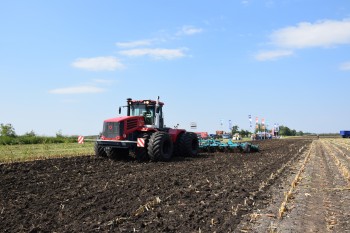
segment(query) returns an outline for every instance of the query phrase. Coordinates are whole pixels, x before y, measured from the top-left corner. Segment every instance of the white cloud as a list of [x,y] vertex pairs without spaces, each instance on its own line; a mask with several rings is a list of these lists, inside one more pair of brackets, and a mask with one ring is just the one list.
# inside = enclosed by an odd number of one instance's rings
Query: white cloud
[[110,84],[114,82],[114,80],[106,79],[94,79],[92,80],[96,83],[106,84]]
[[267,51],[259,52],[259,53],[255,55],[255,59],[261,61],[271,60],[275,60],[279,58],[293,55],[293,51],[289,50],[273,50],[271,51]]
[[54,94],[89,94],[105,92],[105,89],[93,86],[78,86],[74,87],[71,87],[54,89],[49,91],[49,93]]
[[342,63],[340,66],[340,69],[343,70],[350,70],[350,62],[344,62],[346,63]]
[[93,71],[113,71],[117,69],[123,69],[124,65],[116,58],[112,56],[106,56],[108,57],[103,57],[83,58],[79,58],[75,60],[72,64],[72,66],[78,68]]
[[141,46],[148,46],[153,44],[151,43],[155,40],[138,40],[136,41],[122,42],[118,42],[115,44],[119,47],[124,48],[133,48]]
[[342,44],[350,44],[350,20],[345,19],[340,21],[332,20],[327,20],[319,21],[315,23],[304,22],[300,23],[296,26],[293,26],[280,29],[272,33],[271,38],[271,43],[279,47],[300,49],[310,47],[328,47],[337,45]]
[[119,53],[126,56],[136,57],[145,56],[149,56],[156,59],[165,59],[169,60],[183,57],[185,56],[184,51],[184,49],[168,49],[157,48],[153,49],[135,49],[120,51]]
[[183,26],[180,31],[179,31],[175,34],[179,36],[184,35],[192,35],[200,33],[204,30],[203,29],[194,27],[195,26]]

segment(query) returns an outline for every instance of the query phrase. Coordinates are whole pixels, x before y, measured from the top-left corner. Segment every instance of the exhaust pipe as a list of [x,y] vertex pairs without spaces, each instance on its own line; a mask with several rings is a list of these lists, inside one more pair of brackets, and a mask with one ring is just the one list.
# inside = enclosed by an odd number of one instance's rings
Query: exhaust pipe
[[158,128],[160,127],[160,123],[159,110],[159,105],[160,107],[159,102],[159,97],[160,99],[159,95],[156,102],[156,107],[155,112],[156,110],[155,115],[155,127]]

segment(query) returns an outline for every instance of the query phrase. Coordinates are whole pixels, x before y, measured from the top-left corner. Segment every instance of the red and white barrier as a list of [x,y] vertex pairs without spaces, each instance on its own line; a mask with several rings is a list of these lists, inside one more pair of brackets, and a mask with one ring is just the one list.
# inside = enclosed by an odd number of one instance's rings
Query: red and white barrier
[[84,142],[84,136],[78,136],[78,142],[79,144],[83,144]]
[[145,147],[145,139],[143,138],[137,138],[137,147]]

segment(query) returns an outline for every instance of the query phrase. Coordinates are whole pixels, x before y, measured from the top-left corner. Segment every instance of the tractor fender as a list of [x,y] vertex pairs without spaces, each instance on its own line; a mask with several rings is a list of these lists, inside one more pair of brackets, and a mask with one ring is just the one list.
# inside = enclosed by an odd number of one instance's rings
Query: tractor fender
[[171,137],[172,141],[175,143],[178,138],[180,134],[184,133],[187,131],[184,129],[169,129],[169,131],[168,132]]
[[138,131],[145,132],[154,132],[159,131],[157,129],[149,127],[143,127]]

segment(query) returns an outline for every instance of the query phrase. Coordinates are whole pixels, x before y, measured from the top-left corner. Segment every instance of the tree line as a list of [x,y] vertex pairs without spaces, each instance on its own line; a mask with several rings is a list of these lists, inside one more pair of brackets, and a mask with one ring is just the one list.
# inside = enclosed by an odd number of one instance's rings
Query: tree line
[[5,124],[1,123],[0,126],[0,145],[4,145],[25,144],[30,144],[51,143],[64,143],[77,142],[77,137],[75,136],[63,136],[61,131],[57,132],[56,136],[52,137],[44,136],[39,136],[32,130],[28,132],[23,135],[17,135],[14,128],[12,124]]
[[[297,131],[294,129],[290,129],[289,127],[281,125],[279,128],[278,135],[287,136],[303,136],[311,133],[305,133],[302,131]],[[248,137],[252,134],[250,131],[241,129],[241,130],[238,129],[240,128],[236,125],[232,127],[231,134],[233,135],[237,133],[241,135],[243,137]],[[264,132],[264,127],[260,124],[259,123],[257,128],[255,128],[254,133],[263,132]],[[270,132],[270,130],[266,130],[266,132]]]
[[[6,124],[0,123],[0,145],[26,144],[54,143],[62,143],[77,142],[77,136],[63,136],[61,131],[58,131],[54,137],[43,136],[39,136],[32,130],[28,132],[23,135],[17,135],[14,128],[12,124]],[[287,136],[302,136],[310,133],[305,133],[302,131],[297,131],[286,126],[281,125],[283,126],[279,126],[279,130],[278,135]],[[237,133],[244,137],[248,137],[252,134],[250,131],[242,129],[240,131],[238,126],[234,125],[232,128],[231,133],[233,135]],[[256,129],[255,129],[254,133],[257,133],[258,131],[262,132],[263,128],[260,123]]]
[[303,136],[306,134],[302,131],[297,131],[294,129],[290,129],[289,127],[285,126],[281,125],[283,126],[279,126],[279,135],[288,136]]

